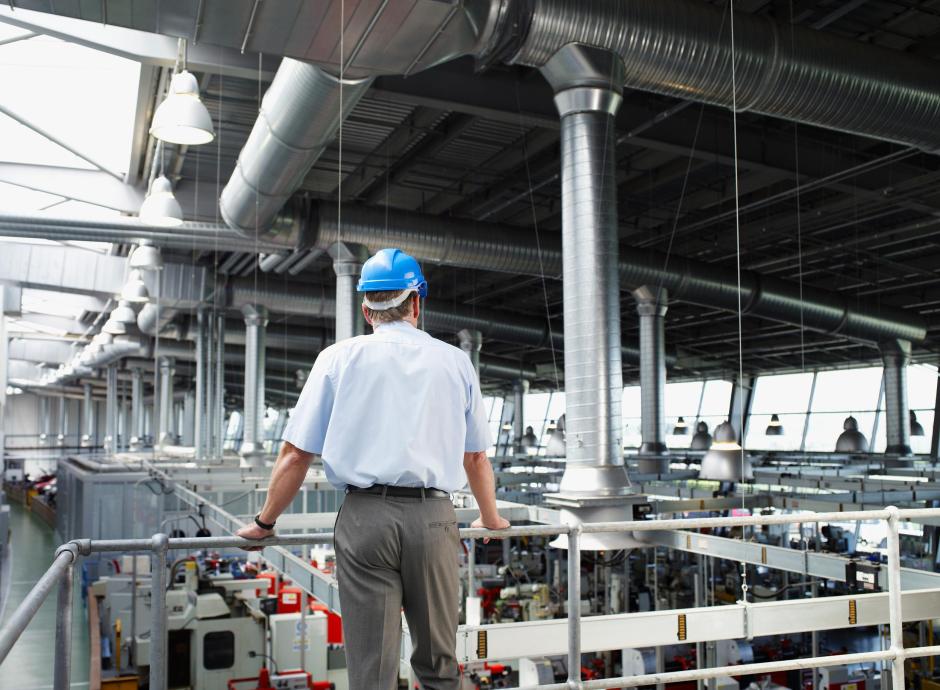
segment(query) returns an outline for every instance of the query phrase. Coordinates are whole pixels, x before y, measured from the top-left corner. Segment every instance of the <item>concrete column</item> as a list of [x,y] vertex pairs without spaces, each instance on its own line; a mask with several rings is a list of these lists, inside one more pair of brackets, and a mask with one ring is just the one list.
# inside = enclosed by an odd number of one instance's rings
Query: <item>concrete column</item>
[[89,447],[95,444],[96,433],[95,420],[95,404],[93,398],[93,388],[91,383],[85,383],[83,386],[83,395],[82,410],[84,421],[84,429],[81,440],[82,447]]
[[168,357],[159,357],[159,375],[160,379],[159,392],[158,430],[155,445],[159,446],[174,445],[175,441],[173,423],[173,380],[175,372],[175,359]]
[[264,454],[262,432],[265,392],[265,332],[268,319],[267,311],[264,307],[254,306],[244,306],[243,311],[246,327],[245,360],[244,419],[244,435],[239,454],[245,457],[254,457]]
[[665,440],[665,417],[664,406],[666,375],[664,337],[664,318],[667,311],[668,295],[665,289],[648,286],[644,286],[632,291],[637,303],[637,311],[639,316],[641,411],[641,424],[642,442],[640,454],[660,455],[668,452]]
[[482,334],[479,330],[469,329],[463,329],[457,333],[460,348],[467,354],[470,359],[476,372],[478,381],[480,374],[480,353],[482,345]]
[[132,376],[131,385],[131,405],[130,422],[129,445],[132,450],[138,450],[143,447],[144,425],[144,421],[143,412],[144,408],[143,397],[143,370],[139,367],[134,367],[131,372]]
[[513,448],[514,452],[519,453],[523,451],[521,446],[525,428],[524,423],[524,400],[530,385],[528,380],[522,379],[518,379],[513,384],[514,407],[513,410]]
[[884,342],[879,345],[884,365],[885,416],[887,444],[885,452],[889,454],[912,455],[910,443],[910,426],[908,392],[908,374],[907,370],[911,356],[911,342],[903,340],[892,340]]
[[361,310],[361,302],[356,288],[363,263],[368,255],[366,249],[358,244],[337,243],[329,250],[333,260],[333,266],[337,281],[336,288],[335,331],[337,341],[364,334],[365,325]]

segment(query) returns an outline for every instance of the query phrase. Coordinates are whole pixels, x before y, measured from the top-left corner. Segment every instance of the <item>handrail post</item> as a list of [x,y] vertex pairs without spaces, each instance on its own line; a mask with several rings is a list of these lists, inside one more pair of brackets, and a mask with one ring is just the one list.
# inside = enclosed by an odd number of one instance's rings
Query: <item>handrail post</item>
[[568,591],[567,595],[568,607],[568,685],[571,690],[578,690],[582,687],[580,670],[581,656],[581,629],[580,625],[581,585],[580,524],[571,527],[568,533]]
[[74,565],[78,557],[78,547],[73,544],[66,544],[56,550],[56,559],[64,551],[69,551],[72,555],[72,560],[67,566],[59,583],[56,614],[55,635],[54,680],[53,685],[54,690],[70,690],[71,638],[73,598],[73,581]]
[[904,690],[904,657],[900,551],[899,526],[899,509],[893,505],[884,509],[888,514],[887,522],[888,530],[887,544],[888,548],[888,576],[889,626],[891,646],[891,651],[893,655],[891,666],[891,677],[893,690]]
[[169,543],[167,534],[157,534],[152,537],[153,564],[152,571],[151,606],[150,654],[149,690],[166,690],[166,677],[167,661],[166,657],[167,635],[166,595],[167,583],[167,555]]

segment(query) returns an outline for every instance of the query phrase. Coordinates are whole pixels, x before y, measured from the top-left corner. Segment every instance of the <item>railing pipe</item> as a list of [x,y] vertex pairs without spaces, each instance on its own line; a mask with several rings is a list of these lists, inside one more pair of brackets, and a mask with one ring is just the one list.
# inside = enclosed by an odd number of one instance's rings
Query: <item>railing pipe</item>
[[151,590],[151,618],[150,665],[149,686],[150,690],[166,690],[166,682],[167,660],[166,656],[167,636],[166,592],[167,586],[167,553],[169,541],[166,534],[157,534],[152,537],[150,547],[153,553],[153,560]]
[[0,632],[0,664],[4,661],[15,643],[29,624],[52,590],[68,572],[69,568],[76,558],[76,552],[73,548],[63,547],[56,555],[51,566],[40,578],[24,599],[20,605],[8,618],[5,625]]
[[578,690],[582,689],[581,676],[581,618],[580,614],[581,594],[581,583],[580,528],[576,525],[568,533],[568,591],[567,595],[568,611],[568,672],[567,687],[571,690]]
[[891,643],[890,650],[893,654],[891,673],[892,690],[904,690],[904,655],[901,580],[899,525],[898,508],[894,506],[888,506],[885,510],[888,515],[887,520],[888,532],[887,541],[889,622],[890,639]]
[[66,566],[65,571],[59,582],[57,601],[55,632],[54,678],[53,685],[53,690],[70,690],[70,675],[72,640],[73,577],[74,563],[76,559],[76,553],[74,545],[67,545],[60,548],[58,552],[69,551],[71,557]]

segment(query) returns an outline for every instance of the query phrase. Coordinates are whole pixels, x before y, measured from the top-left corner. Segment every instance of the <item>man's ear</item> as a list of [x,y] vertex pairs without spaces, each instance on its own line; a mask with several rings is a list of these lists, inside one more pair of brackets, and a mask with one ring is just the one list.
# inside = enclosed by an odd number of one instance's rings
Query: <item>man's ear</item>
[[420,296],[416,293],[412,293],[413,305],[412,304],[413,316],[416,319],[418,319],[420,312]]
[[366,306],[362,303],[361,309],[363,316],[367,324],[373,325],[369,315],[369,311]]

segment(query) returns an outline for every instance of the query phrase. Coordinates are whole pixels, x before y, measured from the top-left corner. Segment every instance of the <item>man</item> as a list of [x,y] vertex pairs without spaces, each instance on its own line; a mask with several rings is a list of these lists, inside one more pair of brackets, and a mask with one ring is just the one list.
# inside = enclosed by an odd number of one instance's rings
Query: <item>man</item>
[[318,357],[283,436],[283,446],[274,468],[265,504],[253,523],[236,533],[251,540],[272,536],[275,522],[300,489],[313,455],[321,455],[328,480],[348,492],[334,528],[350,690],[392,690],[397,687],[401,627],[400,612],[403,607],[413,641],[412,668],[426,690],[457,690],[460,681],[455,651],[458,610],[458,537],[455,512],[449,494],[469,483],[481,511],[473,526],[499,530],[510,526],[496,510],[494,475],[485,452],[491,441],[477,378],[467,354],[417,329],[421,298],[427,295],[427,285],[417,261],[398,249],[383,249],[364,264],[357,289],[364,294],[362,312],[375,333],[342,341],[325,349]]

